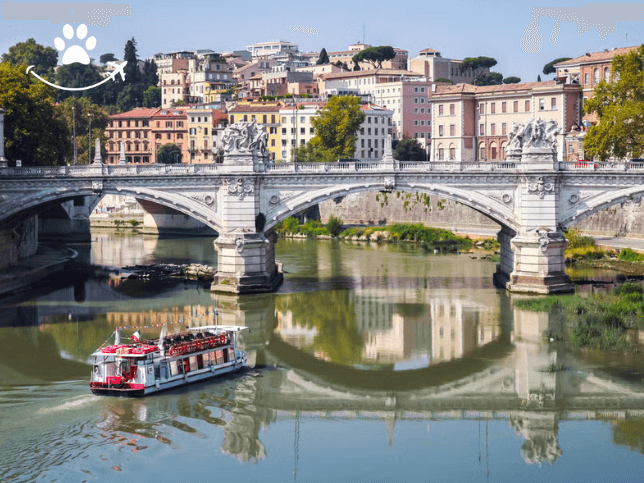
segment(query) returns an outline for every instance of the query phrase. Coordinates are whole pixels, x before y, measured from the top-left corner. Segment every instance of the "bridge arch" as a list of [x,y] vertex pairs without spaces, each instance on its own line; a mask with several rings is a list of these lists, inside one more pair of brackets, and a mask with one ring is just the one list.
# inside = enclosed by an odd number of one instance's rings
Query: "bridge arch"
[[605,192],[587,199],[579,199],[579,195],[574,193],[569,196],[564,202],[572,206],[564,212],[562,219],[559,224],[561,229],[567,229],[578,223],[586,218],[613,206],[623,203],[631,202],[635,199],[642,200],[644,197],[644,186],[635,186],[615,191]]
[[[519,232],[521,225],[520,221],[512,209],[502,202],[478,192],[473,192],[458,188],[443,185],[423,183],[406,183],[398,185],[392,191],[401,191],[431,195],[461,203],[471,208],[512,231]],[[333,186],[311,192],[305,192],[279,204],[274,208],[268,211],[266,231],[290,216],[319,203],[352,194],[365,192],[382,191],[382,182],[376,183],[368,183]]]
[[98,196],[97,202],[104,195],[110,194],[115,195],[130,196],[148,201],[176,210],[201,222],[219,233],[222,229],[219,217],[215,215],[212,209],[198,201],[181,194],[169,193],[155,189],[130,187],[95,189],[89,188],[67,189],[59,189],[43,191],[20,196],[18,200],[13,197],[0,204],[0,226],[10,221],[40,212],[53,204],[72,200],[79,197],[92,196]]

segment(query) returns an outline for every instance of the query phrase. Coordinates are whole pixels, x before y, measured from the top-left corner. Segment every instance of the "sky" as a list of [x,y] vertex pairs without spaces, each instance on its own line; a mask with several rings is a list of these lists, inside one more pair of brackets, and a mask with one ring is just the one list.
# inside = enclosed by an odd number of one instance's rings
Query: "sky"
[[[536,81],[545,64],[558,57],[574,57],[615,47],[644,44],[644,21],[616,21],[615,32],[609,33],[603,41],[594,27],[579,36],[575,22],[561,21],[557,44],[551,47],[549,40],[555,20],[542,16],[539,29],[543,39],[540,53],[525,53],[521,47],[521,39],[532,18],[532,7],[581,7],[590,2],[558,0],[526,2],[498,0],[486,1],[454,0],[449,2],[360,0],[351,2],[333,0],[310,2],[283,2],[250,0],[239,2],[143,0],[115,0],[114,4],[128,4],[133,8],[131,17],[115,16],[108,27],[89,27],[88,36],[96,37],[96,47],[87,53],[94,59],[109,51],[121,60],[126,40],[135,37],[140,59],[156,53],[178,50],[210,49],[217,51],[241,50],[254,43],[280,39],[296,43],[303,52],[319,51],[323,46],[328,51],[345,50],[354,42],[364,39],[370,45],[387,45],[408,50],[410,59],[420,50],[429,47],[440,51],[443,57],[455,59],[482,56],[493,57],[499,62],[492,70],[507,76],[518,76],[525,82]],[[0,53],[6,52],[13,45],[31,38],[46,46],[55,47],[54,38],[62,36],[62,24],[53,24],[45,20],[6,20],[3,16],[0,20]],[[617,2],[600,3],[617,8]],[[294,25],[310,32],[293,30]],[[67,40],[66,48],[76,42]],[[77,42],[83,47],[85,40]],[[550,77],[542,75],[543,81]]]

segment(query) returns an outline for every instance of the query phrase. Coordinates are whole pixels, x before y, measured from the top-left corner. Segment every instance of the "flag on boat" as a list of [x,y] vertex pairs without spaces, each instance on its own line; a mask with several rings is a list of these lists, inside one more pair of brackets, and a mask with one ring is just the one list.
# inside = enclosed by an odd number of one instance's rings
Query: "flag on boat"
[[140,330],[137,330],[131,337],[134,342],[138,343],[140,340]]

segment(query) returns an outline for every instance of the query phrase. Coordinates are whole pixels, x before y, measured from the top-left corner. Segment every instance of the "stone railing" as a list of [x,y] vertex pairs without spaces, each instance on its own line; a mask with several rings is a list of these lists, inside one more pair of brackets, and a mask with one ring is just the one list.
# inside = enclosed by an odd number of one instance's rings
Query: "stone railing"
[[603,162],[583,161],[578,161],[574,162],[559,162],[559,169],[563,171],[626,171],[635,170],[641,172],[644,170],[644,163],[616,162],[607,161]]
[[[434,162],[412,161],[394,161],[393,166],[393,171],[400,172],[444,172],[473,171],[482,172],[497,171],[514,172],[518,169],[517,163],[501,162],[496,163],[490,162]],[[319,163],[282,163],[269,165],[267,171],[277,173],[314,172],[360,172],[391,171],[392,165],[379,161],[373,162],[341,162]]]
[[221,169],[219,164],[182,164],[172,165],[164,164],[134,165],[83,165],[48,167],[20,167],[0,168],[0,178],[41,177],[79,177],[112,176],[135,176],[140,175],[147,176],[162,175],[215,174]]

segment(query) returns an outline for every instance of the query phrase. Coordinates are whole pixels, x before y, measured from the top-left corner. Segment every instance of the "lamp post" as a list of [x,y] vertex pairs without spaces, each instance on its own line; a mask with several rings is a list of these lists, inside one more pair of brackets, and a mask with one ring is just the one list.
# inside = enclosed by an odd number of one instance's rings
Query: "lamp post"
[[74,104],[72,105],[73,117],[73,133],[74,153],[74,165],[77,165],[78,160],[77,157],[77,144],[76,139],[75,118],[75,97],[74,99]]
[[88,148],[89,153],[88,164],[92,164],[91,149],[91,113],[88,113],[89,127],[89,150]]

